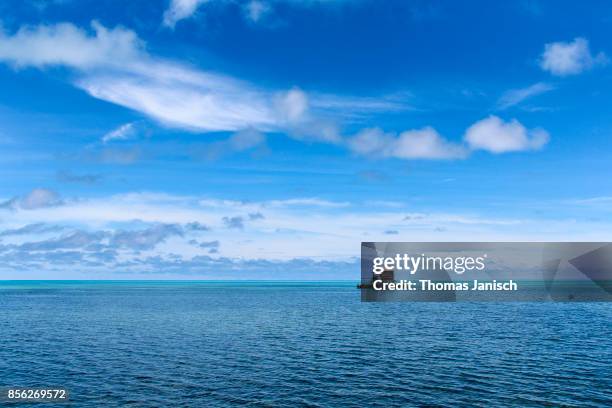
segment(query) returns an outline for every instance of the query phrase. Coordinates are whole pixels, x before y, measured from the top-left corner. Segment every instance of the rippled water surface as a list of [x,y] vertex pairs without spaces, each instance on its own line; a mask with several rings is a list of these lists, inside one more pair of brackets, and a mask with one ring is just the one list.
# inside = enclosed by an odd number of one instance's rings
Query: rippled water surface
[[0,386],[64,386],[70,389],[72,405],[82,407],[127,405],[142,406],[319,406],[323,407],[362,406],[612,406],[612,303],[360,303],[358,291],[352,283],[96,283],[0,282]]

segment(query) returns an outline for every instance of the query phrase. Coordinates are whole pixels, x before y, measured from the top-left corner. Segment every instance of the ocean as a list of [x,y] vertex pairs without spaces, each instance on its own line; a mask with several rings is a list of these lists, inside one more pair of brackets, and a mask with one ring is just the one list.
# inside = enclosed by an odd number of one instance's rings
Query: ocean
[[439,407],[479,406],[612,407],[612,303],[362,303],[354,282],[0,282],[0,386],[29,387],[67,387],[71,401],[57,406],[99,407],[104,406],[145,406],[362,407],[366,406]]

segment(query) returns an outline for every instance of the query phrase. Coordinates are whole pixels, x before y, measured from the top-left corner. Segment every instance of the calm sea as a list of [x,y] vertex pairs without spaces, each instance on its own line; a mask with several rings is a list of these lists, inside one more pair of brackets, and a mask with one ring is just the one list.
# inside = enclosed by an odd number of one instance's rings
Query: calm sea
[[367,406],[477,406],[490,407],[513,406],[612,406],[612,303],[361,303],[355,283],[204,282],[0,282],[0,386],[63,386],[69,388],[73,407],[120,406],[307,406],[320,407]]

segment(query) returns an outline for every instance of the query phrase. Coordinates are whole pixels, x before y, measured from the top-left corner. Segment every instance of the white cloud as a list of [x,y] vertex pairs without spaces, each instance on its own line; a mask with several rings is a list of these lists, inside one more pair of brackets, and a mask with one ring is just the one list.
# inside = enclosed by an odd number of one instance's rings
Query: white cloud
[[86,69],[104,66],[118,66],[142,58],[142,43],[134,32],[121,28],[107,29],[96,21],[92,22],[93,35],[68,23],[62,23],[55,25],[23,26],[12,36],[0,31],[0,59],[19,67],[33,66],[39,68],[56,65],[65,65],[81,69]]
[[548,92],[555,88],[551,85],[543,82],[539,82],[528,87],[519,89],[513,89],[506,92],[499,99],[497,104],[499,109],[506,109],[510,107],[514,106],[520,103],[529,98]]
[[578,74],[597,65],[605,65],[608,61],[607,57],[602,51],[594,56],[591,53],[588,42],[585,38],[579,37],[570,42],[557,42],[546,44],[545,48],[540,60],[540,66],[543,70],[547,71],[556,76],[565,76]]
[[142,154],[141,150],[137,147],[133,148],[124,149],[116,148],[109,148],[101,150],[98,154],[93,155],[93,157],[89,157],[89,159],[93,159],[95,161],[99,161],[103,163],[121,164],[124,165],[132,164],[136,162],[141,158]]
[[265,136],[261,133],[253,129],[246,129],[236,133],[229,138],[227,142],[232,150],[237,151],[242,151],[254,148],[264,143],[266,140]]
[[392,148],[396,138],[393,134],[385,133],[381,128],[369,128],[361,131],[348,141],[349,148],[356,153],[363,155],[379,155],[383,157],[388,157],[390,149]]
[[279,121],[266,93],[256,89],[247,84],[225,76],[200,72],[180,67],[173,67],[163,62],[154,62],[150,68],[144,71],[136,70],[138,75],[131,73],[119,73],[111,75],[87,75],[76,83],[94,97],[139,111],[169,126],[198,131],[235,131],[250,127],[262,130],[271,130],[279,127]]
[[581,199],[570,200],[569,203],[575,204],[586,205],[600,205],[604,208],[610,208],[610,204],[612,204],[612,196],[602,196],[598,197],[585,198]]
[[308,97],[303,91],[298,88],[294,88],[286,92],[281,93],[276,96],[275,103],[282,119],[289,123],[295,123],[303,120],[308,111],[309,105]]
[[[326,4],[343,3],[345,0],[248,0],[214,0],[214,2],[223,5],[232,5],[237,3],[242,5],[244,13],[244,18],[250,22],[255,23],[261,22],[265,16],[273,12],[273,7],[275,3],[287,3],[296,6],[311,6],[317,4]],[[212,0],[171,0],[168,9],[164,12],[163,23],[166,27],[174,28],[179,21],[192,17],[196,12],[200,6]]]
[[123,140],[128,139],[134,136],[136,132],[135,125],[134,121],[133,123],[128,123],[124,124],[113,130],[105,134],[102,138],[102,142],[106,143],[112,140]]
[[393,157],[403,159],[453,159],[466,157],[467,152],[461,145],[450,142],[441,137],[436,130],[430,127],[422,128],[424,129],[404,131],[397,136],[392,133],[385,133],[381,129],[377,128],[364,129],[348,141],[348,145],[350,149],[359,154],[379,158]]
[[[48,225],[78,228],[91,234],[103,232],[109,244],[122,244],[115,250],[128,251],[122,255],[136,259],[142,256],[176,254],[189,258],[209,252],[189,244],[190,240],[197,238],[222,242],[218,255],[232,258],[282,260],[304,257],[316,259],[350,259],[358,255],[359,241],[364,240],[384,240],[384,230],[396,230],[404,237],[417,236],[421,239],[433,239],[436,233],[433,228],[442,226],[459,234],[493,225],[499,233],[521,221],[484,218],[457,214],[419,213],[405,220],[407,214],[400,208],[381,208],[378,204],[368,207],[340,201],[330,201],[319,198],[290,198],[282,200],[244,202],[183,196],[133,193],[96,198],[72,200],[61,206],[43,207],[11,213],[10,222],[0,222],[0,229],[15,229],[43,222]],[[154,246],[155,251],[139,254],[128,252],[134,249],[144,250]],[[194,224],[207,226],[196,230],[190,226]],[[253,217],[253,213],[266,216]]]
[[265,135],[255,129],[249,128],[235,133],[226,140],[213,143],[209,145],[203,156],[208,159],[217,159],[226,154],[229,154],[235,152],[243,152],[264,145],[266,141]]
[[[387,241],[386,231],[397,231],[397,240],[441,241],[470,240],[507,241],[565,239],[604,240],[610,229],[609,224],[546,219],[542,221],[532,219],[491,217],[459,213],[427,212],[391,206],[381,207],[381,203],[348,203],[343,207],[319,198],[290,198],[277,201],[254,201],[246,202],[191,196],[177,196],[149,193],[133,193],[67,201],[63,206],[42,206],[25,211],[6,212],[0,220],[0,277],[9,268],[20,271],[54,269],[61,271],[87,269],[94,264],[102,271],[136,273],[142,270],[161,274],[174,264],[176,270],[203,256],[212,256],[211,261],[229,260],[233,262],[262,260],[276,262],[298,259],[325,261],[349,261],[359,256],[360,241]],[[193,242],[219,242],[216,253],[210,253],[210,245],[199,246]],[[150,262],[153,258],[164,262]]]
[[179,226],[175,224],[160,224],[144,229],[127,231],[121,230],[115,231],[110,241],[110,245],[117,247],[126,247],[139,250],[150,249],[163,242],[171,236],[183,236],[183,229]]
[[338,125],[334,121],[325,119],[313,114],[310,107],[311,103],[310,98],[301,89],[294,87],[288,91],[277,93],[274,98],[274,105],[279,119],[287,131],[288,135],[294,138],[302,140],[309,140],[330,143],[340,143],[342,139]]
[[514,119],[508,122],[505,122],[497,116],[491,116],[477,122],[467,129],[464,138],[470,148],[474,150],[484,150],[494,153],[499,153],[541,149],[548,142],[549,136],[545,130],[537,128],[535,129],[526,129],[521,123]]
[[515,120],[505,122],[496,116],[491,116],[475,123],[466,130],[462,144],[451,142],[445,139],[433,128],[427,127],[421,129],[404,131],[398,135],[391,132],[385,132],[379,128],[364,129],[346,141],[347,147],[355,153],[375,158],[424,159],[459,159],[467,157],[472,150],[484,150],[494,153],[500,153],[541,149],[548,141],[550,135],[544,130],[539,128],[527,129],[519,122]]
[[[340,137],[338,126],[334,121],[323,117],[340,117],[338,113],[346,108],[379,111],[384,107],[372,103],[373,98],[321,95],[312,100],[299,87],[285,91],[261,89],[247,82],[229,76],[202,70],[172,61],[152,56],[147,53],[143,42],[131,31],[121,28],[107,29],[94,21],[92,31],[88,32],[66,23],[52,26],[24,27],[13,35],[1,34],[0,39],[0,60],[18,67],[44,67],[66,66],[76,71],[75,85],[95,97],[142,113],[165,125],[193,131],[238,131],[250,128],[260,131],[282,131],[296,138],[338,143]],[[310,110],[311,102],[316,108],[316,113]]]
[[24,195],[15,197],[3,203],[0,203],[0,208],[6,208],[14,210],[22,209],[25,210],[31,210],[62,205],[63,202],[59,194],[52,190],[41,188],[37,188]]
[[[262,144],[262,135],[251,137],[261,132],[282,132],[296,139],[339,144],[359,154],[406,159],[450,159],[467,157],[465,146],[445,140],[431,127],[405,131],[399,134],[386,133],[379,129],[365,129],[349,139],[343,137],[338,119],[357,113],[362,116],[365,112],[398,111],[407,109],[406,94],[388,96],[380,99],[368,97],[347,97],[319,94],[308,95],[297,87],[285,91],[261,89],[245,81],[149,55],[142,41],[131,31],[121,28],[108,29],[94,22],[92,33],[79,29],[69,23],[52,26],[24,27],[13,35],[0,34],[0,60],[21,67],[32,66],[40,68],[62,66],[72,68],[76,72],[74,84],[92,96],[142,113],[166,126],[201,132],[224,131],[239,132],[223,147],[241,151],[245,142]],[[476,137],[469,146],[497,152],[535,148],[546,142],[546,132],[535,130],[529,138],[516,131],[510,139],[521,146],[490,147]],[[109,161],[132,162],[141,154],[137,151],[107,150],[101,159]],[[104,136],[104,142],[127,137],[134,129],[134,124],[128,124]],[[508,98],[505,103],[513,103],[531,93],[540,92],[544,89],[540,86]],[[250,141],[239,133],[245,131],[252,132]],[[517,127],[513,125],[501,129],[506,131]]]
[[29,224],[18,228],[5,230],[0,233],[0,237],[14,236],[31,235],[40,236],[48,233],[55,232],[60,232],[65,228],[58,226],[48,225],[44,223],[38,223],[34,224]]
[[245,15],[248,20],[257,23],[268,14],[271,12],[271,6],[267,2],[256,0],[252,0],[244,5]]
[[91,185],[100,182],[103,178],[103,176],[99,174],[77,174],[67,170],[57,171],[57,179],[62,182],[66,183],[87,184]]
[[391,94],[372,97],[353,97],[349,98],[326,94],[315,93],[310,103],[313,109],[319,109],[323,111],[331,111],[352,119],[358,119],[365,114],[373,112],[382,113],[412,111],[417,110],[409,102],[413,99],[413,95],[409,92],[400,92]]
[[164,13],[163,20],[164,25],[168,27],[174,28],[177,22],[183,19],[188,18],[194,14],[200,5],[207,2],[209,0],[171,0],[169,7]]
[[448,141],[441,137],[436,130],[430,127],[426,127],[422,129],[401,132],[395,144],[393,155],[395,157],[406,159],[416,158],[417,159],[445,159],[462,158],[466,156],[466,152],[461,146]]
[[292,199],[278,200],[267,201],[263,202],[263,208],[272,207],[276,208],[283,207],[313,207],[336,208],[342,208],[350,206],[350,203],[345,201],[333,201],[325,200],[317,198],[296,198]]
[[148,55],[143,44],[133,32],[121,28],[107,29],[95,22],[93,35],[70,24],[19,29],[12,37],[4,34],[0,38],[0,59],[19,67],[67,66],[80,72],[75,84],[93,96],[143,113],[166,125],[198,131],[235,131],[250,127],[265,130],[281,127],[282,119],[273,104],[274,93],[263,91],[245,82],[223,75],[202,71]]

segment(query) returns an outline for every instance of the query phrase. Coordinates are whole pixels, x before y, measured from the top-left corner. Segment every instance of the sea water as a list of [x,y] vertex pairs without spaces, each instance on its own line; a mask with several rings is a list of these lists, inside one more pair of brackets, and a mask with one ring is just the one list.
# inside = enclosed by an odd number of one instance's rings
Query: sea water
[[0,282],[0,387],[66,387],[70,392],[70,405],[81,407],[118,406],[299,406],[331,407],[396,406],[586,406],[599,407],[612,406],[612,303],[362,303],[354,282]]

